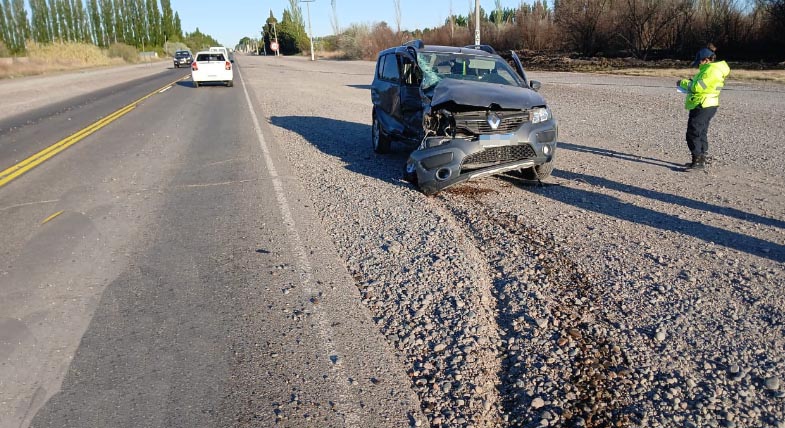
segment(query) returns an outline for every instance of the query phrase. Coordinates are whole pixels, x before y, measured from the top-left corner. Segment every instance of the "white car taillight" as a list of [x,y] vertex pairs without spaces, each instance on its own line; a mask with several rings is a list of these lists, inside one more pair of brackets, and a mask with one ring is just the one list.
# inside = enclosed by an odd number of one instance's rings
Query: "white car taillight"
[[198,69],[197,61],[196,63],[195,61],[191,64],[193,72],[194,71],[197,71]]
[[231,63],[230,61],[226,61],[225,65],[225,69],[227,70],[231,70]]

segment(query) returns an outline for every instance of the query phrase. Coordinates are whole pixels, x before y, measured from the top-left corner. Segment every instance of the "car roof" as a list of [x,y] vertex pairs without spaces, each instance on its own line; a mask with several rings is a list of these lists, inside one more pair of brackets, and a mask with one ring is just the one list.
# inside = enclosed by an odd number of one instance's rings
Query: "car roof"
[[[420,48],[414,48],[418,52],[431,53],[455,53],[489,57],[499,57],[498,54],[493,54],[482,50],[463,47],[459,47],[436,45],[425,45]],[[409,48],[413,48],[413,47],[404,45],[390,48],[380,52],[380,56],[386,54],[405,51]]]

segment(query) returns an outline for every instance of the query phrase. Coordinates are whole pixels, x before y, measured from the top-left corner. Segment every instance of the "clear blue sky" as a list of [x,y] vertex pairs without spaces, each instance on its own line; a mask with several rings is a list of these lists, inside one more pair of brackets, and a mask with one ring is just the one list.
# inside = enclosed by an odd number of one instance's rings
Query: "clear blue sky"
[[[270,11],[280,20],[283,10],[289,7],[289,0],[229,0],[221,2],[201,0],[171,0],[172,6],[179,14],[184,31],[191,32],[197,27],[203,32],[212,36],[224,45],[232,47],[243,37],[260,37],[260,30]],[[474,0],[401,0],[401,28],[410,30],[441,25],[448,16],[452,2],[453,13],[465,15],[474,8]],[[335,0],[339,23],[342,28],[353,23],[371,23],[384,21],[394,28],[396,20],[393,0]],[[323,36],[332,34],[331,18],[332,14],[331,0],[317,0],[310,4],[311,20],[314,36]],[[489,12],[496,6],[494,0],[481,0],[482,8]],[[521,0],[502,0],[503,7],[516,7],[521,4]],[[302,10],[307,22],[306,5],[301,3]]]

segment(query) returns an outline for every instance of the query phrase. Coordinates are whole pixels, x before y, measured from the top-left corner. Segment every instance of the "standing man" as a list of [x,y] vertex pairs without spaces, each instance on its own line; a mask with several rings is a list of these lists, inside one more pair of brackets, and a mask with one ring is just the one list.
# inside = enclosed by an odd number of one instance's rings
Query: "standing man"
[[692,160],[687,166],[688,170],[700,170],[705,168],[706,158],[708,150],[708,141],[707,136],[709,124],[716,113],[719,103],[719,96],[725,80],[731,70],[725,61],[716,61],[716,57],[713,44],[709,44],[707,48],[701,48],[691,66],[699,66],[699,71],[691,80],[683,79],[678,82],[678,86],[687,93],[685,107],[689,112],[689,116],[686,137],[687,144],[692,154]]

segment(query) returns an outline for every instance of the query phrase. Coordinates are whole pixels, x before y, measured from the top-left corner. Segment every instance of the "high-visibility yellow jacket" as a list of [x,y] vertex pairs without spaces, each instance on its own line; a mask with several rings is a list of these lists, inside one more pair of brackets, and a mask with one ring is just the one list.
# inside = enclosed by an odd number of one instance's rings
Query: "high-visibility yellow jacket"
[[685,108],[690,111],[698,106],[705,107],[719,106],[719,95],[724,83],[725,78],[729,75],[730,71],[728,64],[724,61],[720,61],[700,65],[699,72],[690,80],[684,79],[679,82],[679,86],[688,93],[685,102]]

